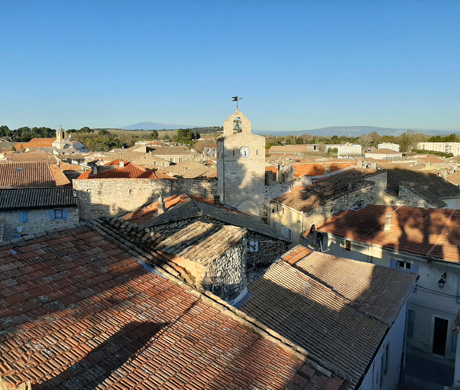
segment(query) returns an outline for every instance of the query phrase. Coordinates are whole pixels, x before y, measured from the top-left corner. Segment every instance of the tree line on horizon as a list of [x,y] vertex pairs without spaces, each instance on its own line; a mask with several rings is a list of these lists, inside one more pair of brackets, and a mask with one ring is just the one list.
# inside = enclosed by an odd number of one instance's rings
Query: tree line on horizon
[[[216,139],[222,130],[221,126],[188,129],[166,130],[130,130],[108,129],[92,129],[86,126],[79,129],[70,129],[65,131],[75,139],[83,143],[92,151],[106,151],[116,148],[130,147],[140,140],[156,140],[173,141],[179,143],[191,145],[195,144],[200,137],[202,132],[212,139]],[[460,137],[454,133],[447,136],[428,136],[422,133],[409,130],[399,136],[379,135],[376,131],[356,137],[351,137],[334,135],[328,136],[312,135],[308,134],[296,136],[292,135],[282,136],[265,136],[267,149],[274,145],[317,144],[321,145],[350,143],[357,144],[367,147],[376,147],[380,143],[386,142],[399,144],[402,152],[409,152],[415,149],[418,142],[460,142]],[[17,129],[10,129],[5,125],[0,125],[0,139],[15,142],[27,142],[34,138],[56,138],[56,130],[48,127],[21,127]]]

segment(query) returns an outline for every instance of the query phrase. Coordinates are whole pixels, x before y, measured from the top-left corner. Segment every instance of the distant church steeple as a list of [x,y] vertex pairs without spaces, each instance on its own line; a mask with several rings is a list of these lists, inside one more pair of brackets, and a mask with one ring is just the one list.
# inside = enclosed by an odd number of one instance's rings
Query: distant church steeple
[[56,134],[56,140],[59,141],[64,140],[65,136],[64,130],[63,130],[61,126],[57,131]]

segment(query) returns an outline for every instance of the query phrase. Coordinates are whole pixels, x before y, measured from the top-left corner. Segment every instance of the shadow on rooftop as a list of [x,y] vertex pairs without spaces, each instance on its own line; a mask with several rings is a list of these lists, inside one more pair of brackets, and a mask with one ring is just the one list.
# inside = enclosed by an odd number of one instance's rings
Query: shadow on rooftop
[[61,373],[57,376],[45,382],[34,385],[34,389],[40,390],[62,388],[76,388],[88,390],[95,389],[107,379],[113,371],[118,369],[127,361],[135,358],[137,353],[146,347],[148,344],[162,328],[168,325],[168,323],[140,322],[131,322],[123,327],[107,340],[87,354],[84,358]]

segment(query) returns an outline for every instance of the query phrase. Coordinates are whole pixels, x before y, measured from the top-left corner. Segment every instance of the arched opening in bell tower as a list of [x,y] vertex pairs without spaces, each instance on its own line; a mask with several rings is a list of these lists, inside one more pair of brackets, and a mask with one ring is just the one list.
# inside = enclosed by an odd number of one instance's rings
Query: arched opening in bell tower
[[233,134],[242,132],[242,121],[240,117],[236,117],[233,121]]

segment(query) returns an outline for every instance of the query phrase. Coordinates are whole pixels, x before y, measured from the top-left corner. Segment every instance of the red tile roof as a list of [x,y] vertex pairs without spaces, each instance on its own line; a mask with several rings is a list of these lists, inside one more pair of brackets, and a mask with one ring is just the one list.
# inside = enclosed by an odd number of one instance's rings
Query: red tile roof
[[23,149],[32,148],[37,148],[52,147],[52,143],[57,140],[55,139],[57,138],[33,138],[28,142],[24,143],[24,142],[16,144],[15,147],[16,150],[20,150],[21,145],[25,148]]
[[321,178],[306,187],[298,186],[291,191],[278,197],[274,198],[274,200],[296,210],[306,212],[317,207],[321,207],[328,202],[343,196],[344,194],[359,190],[374,185],[369,181],[364,179],[371,179],[372,176],[383,172],[384,171],[363,170],[351,169],[325,178]]
[[[356,241],[378,245],[385,248],[453,262],[460,262],[460,210],[432,209],[405,207],[373,206],[368,206],[358,211],[348,210],[338,214],[327,221],[317,230]],[[385,231],[384,224],[386,214],[392,215],[390,230]]]
[[21,162],[19,163],[0,163],[0,187],[52,187],[56,186],[56,179],[53,175],[50,166],[47,162]]
[[297,245],[292,249],[285,253],[281,258],[283,260],[287,262],[292,265],[296,264],[295,263],[309,255],[313,251],[301,245]]
[[[105,179],[124,178],[128,178],[135,179],[133,178],[154,179],[176,179],[161,172],[156,171],[148,170],[142,167],[129,163],[128,163],[123,167],[113,169],[105,170],[96,174],[92,174],[91,172],[86,172],[79,176],[78,180],[91,179]],[[109,163],[108,165],[113,165],[115,164]]]
[[293,177],[300,177],[308,175],[309,176],[320,176],[326,174],[327,168],[329,168],[329,172],[334,172],[346,168],[350,166],[355,166],[355,163],[348,162],[346,163],[296,163],[292,164],[294,171]]
[[[249,285],[248,289],[251,295],[245,303],[241,306],[241,310],[305,349],[311,359],[319,362],[334,372],[339,373],[351,383],[350,388],[355,388],[365,376],[389,329],[400,313],[415,284],[417,275],[320,253],[314,252],[292,266],[286,262],[279,260],[272,265],[262,278]],[[391,288],[384,288],[391,283]]]
[[301,383],[304,389],[338,389],[343,380],[322,374],[305,361],[304,357],[251,323],[236,316],[221,303],[150,272],[131,256],[97,232],[85,226],[18,244],[14,247],[0,247],[0,293],[3,297],[0,309],[0,377],[7,386],[16,386],[26,383],[42,388],[97,389],[197,389],[210,388],[221,389],[244,388],[274,389],[297,388],[295,384]]

